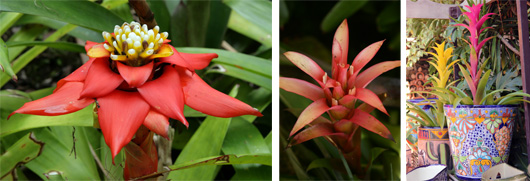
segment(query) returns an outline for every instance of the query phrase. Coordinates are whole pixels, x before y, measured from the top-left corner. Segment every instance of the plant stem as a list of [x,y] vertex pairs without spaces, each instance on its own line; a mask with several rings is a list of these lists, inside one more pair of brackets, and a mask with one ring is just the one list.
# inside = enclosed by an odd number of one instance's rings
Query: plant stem
[[129,0],[130,7],[131,6],[132,6],[139,18],[141,24],[146,24],[150,30],[151,29],[158,25],[157,24],[153,13],[145,0]]

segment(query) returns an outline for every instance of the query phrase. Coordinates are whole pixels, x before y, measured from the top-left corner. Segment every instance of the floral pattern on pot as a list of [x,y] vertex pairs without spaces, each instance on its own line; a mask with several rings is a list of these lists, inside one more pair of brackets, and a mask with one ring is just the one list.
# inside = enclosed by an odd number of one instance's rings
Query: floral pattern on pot
[[484,171],[498,164],[506,162],[509,154],[509,150],[511,142],[513,123],[517,117],[516,114],[519,105],[462,105],[454,107],[451,105],[445,105],[444,109],[449,129],[449,136],[454,167],[456,170],[456,175],[463,179],[479,179]]

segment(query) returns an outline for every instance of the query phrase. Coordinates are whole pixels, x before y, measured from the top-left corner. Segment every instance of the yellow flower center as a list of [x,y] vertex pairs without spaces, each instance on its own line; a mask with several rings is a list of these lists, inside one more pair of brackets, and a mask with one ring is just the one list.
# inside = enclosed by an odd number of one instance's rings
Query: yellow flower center
[[115,61],[126,61],[126,63],[132,66],[140,66],[147,63],[150,60],[159,57],[163,57],[171,55],[174,52],[169,52],[169,55],[159,56],[155,56],[165,40],[169,37],[167,32],[159,32],[159,28],[157,25],[152,29],[148,29],[147,25],[138,23],[133,21],[130,24],[126,22],[121,26],[116,25],[114,31],[114,35],[104,31],[102,34],[104,39],[108,42],[103,47],[111,53],[110,58]]

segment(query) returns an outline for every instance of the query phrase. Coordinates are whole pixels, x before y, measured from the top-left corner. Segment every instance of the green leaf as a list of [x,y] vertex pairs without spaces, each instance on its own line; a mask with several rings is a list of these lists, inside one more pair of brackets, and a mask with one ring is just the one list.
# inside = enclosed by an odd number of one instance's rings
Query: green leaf
[[[220,154],[224,138],[225,138],[226,132],[231,121],[231,118],[221,118],[210,116],[208,116],[201,125],[184,148],[175,162],[175,163],[171,168],[175,169],[176,168],[183,167],[195,164],[199,164],[202,162],[195,162],[198,160],[209,160],[204,158],[215,156]],[[177,180],[187,180],[191,179],[200,180],[210,180],[214,179],[216,174],[215,171],[217,166],[200,166],[202,167],[173,171],[168,175],[168,179]],[[217,162],[215,159],[211,162]],[[214,163],[209,165],[215,165]]]
[[[17,58],[13,63],[13,70],[16,74],[31,61],[41,53],[45,51],[48,47],[40,46],[36,46],[38,47],[34,47],[27,51],[22,55]],[[52,42],[57,40],[68,32],[72,31],[76,26],[74,25],[69,24],[59,29],[47,38],[46,38],[45,42]],[[9,78],[7,75],[3,74],[1,75],[0,76],[0,87],[4,85],[4,84],[8,82]]]
[[[258,129],[251,123],[246,120],[239,117],[232,118],[232,120],[228,129],[223,145],[222,150],[224,154],[233,154],[237,155],[244,154],[271,154],[270,150]],[[254,164],[244,164],[240,165],[233,165],[236,172],[235,176],[231,179],[241,179],[245,180],[252,179],[268,180],[271,179],[271,167]]]
[[216,53],[220,56],[211,61],[215,63],[220,63],[233,66],[245,70],[251,71],[264,76],[268,78],[272,78],[272,64],[270,60],[264,59],[257,57],[240,53],[230,52],[225,50],[205,48],[184,48],[180,47],[175,49],[179,50],[177,51],[188,53]]
[[[53,172],[58,172],[63,178],[67,178],[69,180],[95,180],[100,179],[94,159],[90,151],[87,137],[92,135],[85,134],[85,128],[79,127],[50,127],[50,129],[41,129],[35,133],[36,138],[45,143],[45,146],[40,156],[25,165],[43,179],[47,179],[46,175],[54,175]],[[75,148],[75,152],[71,150]]]
[[85,51],[84,47],[78,44],[69,42],[53,42],[33,41],[20,41],[18,42],[8,42],[7,45],[8,47],[27,46],[46,46],[52,48],[60,49],[75,52],[81,53],[85,53]]
[[343,20],[351,16],[356,12],[362,8],[368,1],[356,1],[342,0],[335,4],[335,5],[332,10],[328,13],[324,19],[321,24],[321,30],[324,32],[329,32],[336,29]]
[[264,139],[268,147],[269,147],[269,151],[272,152],[272,131],[264,138],[266,139]]
[[236,12],[232,11],[230,18],[228,22],[228,27],[233,30],[254,40],[259,42],[264,45],[268,47],[272,47],[272,35],[266,31],[257,26],[253,24],[248,20],[244,18]]
[[482,101],[484,97],[485,93],[485,87],[487,83],[492,70],[488,70],[482,77],[479,82],[477,86],[476,94],[475,95],[474,104],[479,105]]
[[272,46],[272,5],[271,1],[263,0],[255,0],[251,1],[243,0],[223,0],[224,3],[231,7],[233,11],[230,16],[228,27],[232,29],[261,43],[270,47]]
[[[32,41],[36,39],[39,35],[43,33],[46,29],[45,27],[37,25],[35,25],[27,28],[23,28],[19,31],[17,32],[8,39],[6,43],[21,41]],[[21,46],[23,47],[8,47],[9,63],[13,60],[21,53],[25,50],[26,46]]]
[[[18,20],[16,25],[31,24],[41,24],[54,29],[59,29],[64,26],[68,24],[64,22],[40,16],[30,15],[27,14]],[[83,40],[87,40],[95,42],[103,42],[104,40],[101,34],[101,31],[97,31],[83,27],[76,27],[71,31],[66,34],[79,38]],[[29,40],[17,40],[20,41],[32,41],[33,39]]]
[[[99,151],[100,153],[99,158],[103,167],[104,171],[103,170],[105,177],[109,180],[123,180],[123,175],[125,157],[124,150],[123,148],[116,156],[114,160],[114,165],[112,162],[112,156],[110,148],[108,147],[106,143],[103,135],[101,135],[100,138],[100,147]],[[93,149],[97,150],[97,147]]]
[[[272,95],[271,91],[265,88],[261,87],[261,88],[251,90],[250,92],[243,94],[238,94],[240,95],[244,95],[244,97],[238,97],[238,99],[248,104],[253,107],[257,108],[260,112],[262,112],[270,105],[272,101],[271,97]],[[247,121],[252,122],[257,118],[257,116],[249,115],[244,115],[240,117],[247,120]]]
[[5,151],[0,158],[0,162],[2,165],[0,168],[0,178],[5,179],[6,174],[12,172],[18,165],[30,162],[32,160],[41,154],[42,149],[44,145],[44,143],[35,139],[34,133],[28,133]]
[[214,48],[219,48],[224,40],[229,18],[230,17],[231,9],[226,5],[220,1],[211,1],[210,15],[210,19],[209,19],[206,37],[205,43],[205,47]]
[[119,17],[127,22],[129,22],[133,21],[133,19],[129,5],[127,0],[103,0],[101,6],[109,10],[119,16]]
[[0,35],[4,34],[20,17],[24,14],[12,12],[0,12],[0,22],[2,22],[2,26],[0,26]]
[[179,169],[179,168],[183,169],[184,167],[189,168],[198,166],[209,165],[224,165],[247,164],[260,164],[270,166],[272,166],[272,154],[252,154],[254,155],[246,154],[241,155],[226,155],[204,158],[180,164],[176,164],[168,168],[173,169]]
[[284,27],[283,26],[289,19],[289,10],[285,2],[285,0],[280,0],[280,27]]
[[5,42],[0,38],[0,70],[6,73],[14,80],[17,80],[17,77],[12,68],[9,62],[8,48],[7,47]]
[[147,0],[147,2],[151,10],[154,14],[157,23],[160,29],[160,32],[169,32],[170,28],[170,23],[174,21],[171,20],[171,16],[168,10],[164,1],[156,0]]
[[207,72],[207,73],[211,73],[212,72],[224,74],[250,82],[256,84],[269,90],[269,91],[272,90],[271,79],[268,78],[264,76],[256,74],[252,72],[236,67],[228,65],[220,64],[214,64]]
[[120,25],[124,22],[120,17],[101,6],[95,3],[87,1],[66,1],[44,0],[37,1],[2,1],[2,6],[0,6],[0,11],[12,11],[21,13],[47,17],[53,19],[101,31],[113,31],[115,25]]
[[93,119],[92,117],[93,113],[92,106],[88,106],[80,111],[64,115],[56,116],[43,116],[20,114],[16,114],[12,116],[9,120],[3,119],[0,120],[1,127],[0,128],[0,138],[10,134],[29,129],[50,126],[84,126],[93,127]]
[[172,16],[170,25],[171,31],[170,35],[172,40],[171,44],[175,46],[186,46],[203,47],[205,43],[206,31],[207,31],[208,19],[210,16],[210,1],[198,1],[190,0],[184,1],[184,0],[179,3],[175,12]]

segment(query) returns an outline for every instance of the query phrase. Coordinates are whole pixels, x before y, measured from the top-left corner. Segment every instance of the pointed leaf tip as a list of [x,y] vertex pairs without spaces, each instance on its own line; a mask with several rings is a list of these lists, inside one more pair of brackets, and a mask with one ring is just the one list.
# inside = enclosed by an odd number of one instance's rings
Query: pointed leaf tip
[[311,104],[301,113],[291,131],[289,136],[292,136],[301,129],[305,126],[310,123],[318,117],[330,109],[331,108],[327,105],[325,97],[316,101]]

